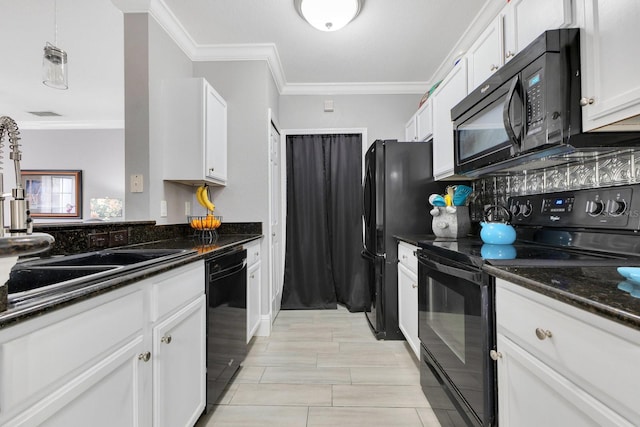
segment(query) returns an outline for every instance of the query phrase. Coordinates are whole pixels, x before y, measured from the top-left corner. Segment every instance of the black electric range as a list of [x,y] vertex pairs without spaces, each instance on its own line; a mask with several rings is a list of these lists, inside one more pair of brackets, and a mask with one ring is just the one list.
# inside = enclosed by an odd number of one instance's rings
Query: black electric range
[[516,242],[511,245],[492,245],[483,243],[479,237],[469,237],[452,240],[435,237],[418,241],[418,331],[421,344],[421,385],[437,416],[445,424],[471,426],[494,426],[497,418],[497,385],[495,379],[495,365],[490,359],[490,350],[495,349],[494,281],[485,270],[495,267],[534,271],[584,269],[615,270],[616,266],[640,265],[640,185],[539,195],[511,197],[507,208],[517,232]]

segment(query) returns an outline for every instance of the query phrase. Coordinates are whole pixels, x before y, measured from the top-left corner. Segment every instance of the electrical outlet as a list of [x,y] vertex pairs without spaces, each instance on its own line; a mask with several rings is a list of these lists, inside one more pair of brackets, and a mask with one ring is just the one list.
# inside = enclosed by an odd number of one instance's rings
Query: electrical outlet
[[108,246],[109,242],[109,234],[105,232],[101,233],[94,233],[88,235],[88,245],[89,249],[98,248],[104,248]]
[[131,175],[130,190],[132,193],[136,193],[143,192],[143,175],[139,174],[133,174],[135,175]]
[[111,247],[116,246],[120,246],[128,244],[128,234],[127,230],[120,230],[116,231],[113,231],[109,232],[109,246]]
[[162,200],[160,204],[160,217],[167,217],[168,215],[168,211],[167,202],[166,200]]
[[190,201],[186,201],[185,204],[185,215],[187,216],[191,215],[191,203]]

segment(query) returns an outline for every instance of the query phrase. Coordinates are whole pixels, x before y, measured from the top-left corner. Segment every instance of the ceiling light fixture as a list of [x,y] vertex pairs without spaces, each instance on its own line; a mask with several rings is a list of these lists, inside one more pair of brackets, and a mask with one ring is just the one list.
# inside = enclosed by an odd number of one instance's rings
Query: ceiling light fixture
[[335,31],[341,29],[354,19],[360,11],[364,0],[293,0],[299,14],[311,25],[315,28],[322,31]]
[[64,90],[68,89],[67,62],[67,53],[55,45],[57,45],[57,5],[56,0],[54,0],[54,44],[47,42],[45,43],[42,67],[42,80],[44,85],[54,88]]

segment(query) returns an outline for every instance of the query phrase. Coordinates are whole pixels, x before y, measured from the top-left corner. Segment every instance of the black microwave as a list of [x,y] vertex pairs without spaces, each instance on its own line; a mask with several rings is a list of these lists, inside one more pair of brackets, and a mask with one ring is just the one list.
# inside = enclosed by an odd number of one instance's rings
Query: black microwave
[[[592,155],[619,149],[622,142],[627,147],[640,146],[640,132],[582,133],[580,51],[578,29],[560,29],[546,31],[465,98],[450,111],[454,125],[454,173],[475,177],[490,173],[531,168],[530,161],[555,159],[555,163],[567,161],[562,156],[569,156],[573,159],[581,158],[580,153]],[[547,167],[553,163],[546,161]]]

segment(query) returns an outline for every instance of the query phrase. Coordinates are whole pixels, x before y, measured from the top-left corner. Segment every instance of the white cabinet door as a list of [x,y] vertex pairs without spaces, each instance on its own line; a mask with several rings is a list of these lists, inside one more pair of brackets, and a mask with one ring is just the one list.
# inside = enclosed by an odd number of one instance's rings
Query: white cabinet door
[[420,108],[416,114],[416,118],[417,138],[415,138],[419,141],[426,141],[432,136],[433,132],[433,118],[432,105],[430,100],[427,100]]
[[467,65],[466,58],[462,58],[455,66],[435,91],[432,98],[433,106],[433,167],[434,177],[436,180],[449,177],[454,174],[454,146],[453,123],[451,117],[451,109],[467,95]]
[[[584,0],[585,12],[585,27],[581,34],[582,80],[582,97],[592,100],[592,104],[583,107],[583,130],[587,131],[611,124],[640,114],[640,57],[637,45],[640,40],[640,2],[636,0],[618,0],[614,1],[596,0]],[[640,130],[640,119],[637,118],[631,122],[608,130]]]
[[398,305],[399,327],[416,356],[419,361],[420,358],[420,350],[418,334],[418,300],[417,275],[399,262],[398,267]]
[[567,27],[573,25],[572,0],[511,0],[500,15],[504,17],[504,48],[505,62],[509,60],[537,37],[547,30]]
[[633,425],[561,375],[501,334],[497,334],[497,348],[500,356],[497,363],[498,381],[498,403],[499,425],[525,427],[554,426],[629,426]]
[[47,396],[37,404],[6,423],[1,424],[6,427],[13,426],[29,426],[58,427],[81,426],[112,427],[112,426],[135,427],[148,424],[144,421],[145,412],[143,401],[147,390],[143,390],[143,378],[148,375],[141,372],[150,369],[150,364],[139,360],[139,355],[144,353],[145,349],[141,335],[122,346],[101,363],[78,377],[77,381],[71,382],[68,386]]
[[260,311],[261,291],[261,262],[258,261],[249,267],[247,271],[248,278],[247,279],[247,344],[251,340],[260,325],[261,315]]
[[417,141],[417,125],[416,116],[415,113],[405,125],[405,141]]
[[193,185],[205,182],[218,185],[226,185],[227,179],[227,109],[226,102],[204,78],[183,78],[181,79],[170,79],[163,82],[162,99],[164,112],[162,133],[163,143],[163,179]]
[[207,177],[218,183],[226,184],[227,180],[227,108],[226,103],[222,97],[217,93],[213,87],[205,84],[206,98],[206,111],[205,148],[206,156],[205,173]]
[[206,313],[206,297],[203,295],[153,328],[153,426],[180,427],[193,426],[206,405],[206,340],[205,335]]
[[498,18],[493,21],[470,48],[467,53],[468,67],[468,91],[471,92],[489,77],[503,64],[502,41],[502,21]]

